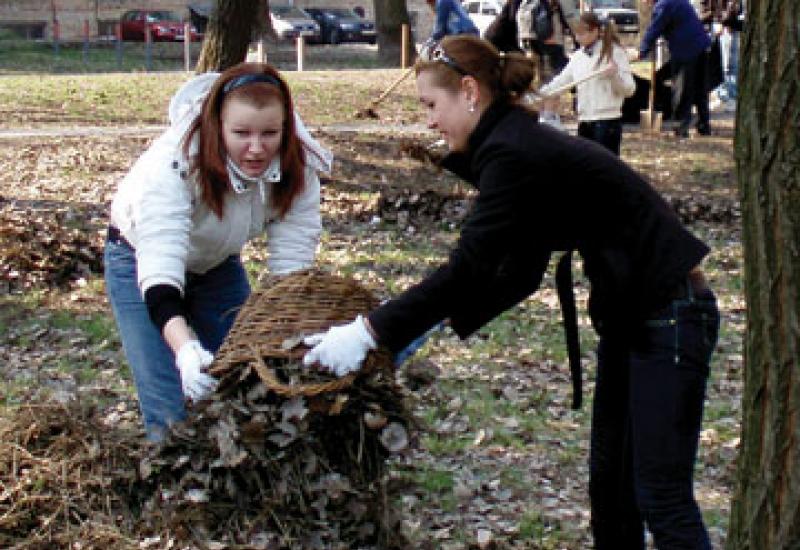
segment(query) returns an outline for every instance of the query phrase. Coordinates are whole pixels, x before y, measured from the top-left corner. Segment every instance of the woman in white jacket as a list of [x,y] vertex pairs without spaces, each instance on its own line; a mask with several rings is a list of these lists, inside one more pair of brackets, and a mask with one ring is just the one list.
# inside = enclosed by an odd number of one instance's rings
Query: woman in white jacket
[[178,91],[169,105],[170,127],[143,153],[123,180],[113,201],[105,257],[106,286],[127,358],[133,372],[148,439],[159,441],[168,425],[185,417],[184,398],[199,400],[215,387],[216,380],[205,372],[251,289],[239,253],[248,240],[266,231],[269,250],[268,268],[279,275],[312,265],[321,233],[319,171],[330,171],[332,157],[308,133],[294,112],[290,91],[281,76],[268,64],[240,64],[220,74],[210,73],[193,78]]
[[627,54],[620,44],[612,21],[603,22],[592,12],[583,12],[575,28],[575,36],[581,48],[573,54],[567,66],[547,84],[539,90],[545,96],[549,91],[575,82],[606,65],[602,74],[577,85],[578,135],[599,142],[619,156],[622,130],[622,106],[624,99],[634,94],[635,86]]

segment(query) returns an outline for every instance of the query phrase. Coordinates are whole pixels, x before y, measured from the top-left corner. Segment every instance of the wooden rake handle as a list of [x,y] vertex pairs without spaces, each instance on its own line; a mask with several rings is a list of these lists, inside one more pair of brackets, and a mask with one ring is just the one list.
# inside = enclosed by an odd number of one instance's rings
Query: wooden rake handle
[[407,69],[394,81],[387,87],[385,91],[380,94],[376,99],[372,100],[368,108],[373,108],[376,106],[384,99],[401,83],[415,70],[413,65]]
[[549,98],[558,96],[583,83],[602,75],[606,71],[607,67],[603,67],[569,83],[549,91],[546,93],[540,93],[539,95],[544,98]]

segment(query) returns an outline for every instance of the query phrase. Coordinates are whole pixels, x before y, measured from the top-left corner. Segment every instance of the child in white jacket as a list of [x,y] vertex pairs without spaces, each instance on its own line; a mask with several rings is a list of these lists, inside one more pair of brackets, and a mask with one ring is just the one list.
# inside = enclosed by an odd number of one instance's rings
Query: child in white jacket
[[546,85],[540,89],[541,94],[546,96],[548,92],[577,81],[595,71],[602,70],[600,75],[577,85],[578,135],[599,142],[619,156],[622,130],[622,105],[626,97],[630,97],[635,91],[635,82],[633,78],[627,54],[620,44],[612,21],[603,22],[592,12],[583,12],[575,29],[575,37],[582,48],[573,54],[567,66]]

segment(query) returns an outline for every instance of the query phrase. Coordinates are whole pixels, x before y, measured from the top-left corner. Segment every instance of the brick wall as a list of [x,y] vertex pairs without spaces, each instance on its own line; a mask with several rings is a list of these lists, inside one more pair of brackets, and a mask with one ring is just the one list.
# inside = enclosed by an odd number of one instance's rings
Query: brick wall
[[[5,26],[45,25],[43,38],[51,39],[53,35],[53,5],[56,5],[56,17],[59,23],[61,39],[67,41],[81,40],[83,34],[84,21],[88,21],[90,36],[95,37],[100,33],[105,34],[126,10],[137,8],[154,8],[174,11],[188,19],[187,0],[0,0],[0,27]],[[407,5],[416,39],[420,41],[425,39],[431,32],[433,21],[432,13],[423,0],[407,0]],[[275,3],[293,3],[299,7],[332,6],[363,7],[368,18],[375,18],[372,0],[281,0],[270,0]]]

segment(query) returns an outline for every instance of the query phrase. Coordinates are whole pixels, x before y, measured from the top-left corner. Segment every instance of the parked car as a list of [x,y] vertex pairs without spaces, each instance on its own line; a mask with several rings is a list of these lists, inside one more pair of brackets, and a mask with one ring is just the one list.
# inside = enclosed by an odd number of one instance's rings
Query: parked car
[[288,40],[302,36],[311,42],[320,40],[320,27],[316,21],[307,13],[302,9],[295,6],[270,5],[270,16],[273,28],[278,36],[279,39]]
[[611,19],[615,22],[617,29],[620,33],[639,33],[639,14],[636,8],[635,0],[588,0],[588,6],[601,18]]
[[334,44],[345,41],[375,43],[377,36],[374,22],[362,18],[349,8],[336,8],[317,7],[304,9],[320,25],[322,42]]
[[[120,19],[121,35],[122,40],[145,41],[145,26],[150,25],[151,37],[153,41],[184,41],[184,21],[177,13],[165,10],[131,10],[124,13]],[[191,40],[196,41],[201,40],[203,36],[193,25],[190,26]]]
[[470,18],[479,30],[482,37],[485,31],[488,27],[495,19],[502,9],[504,3],[499,0],[463,0],[462,6],[468,14]]

